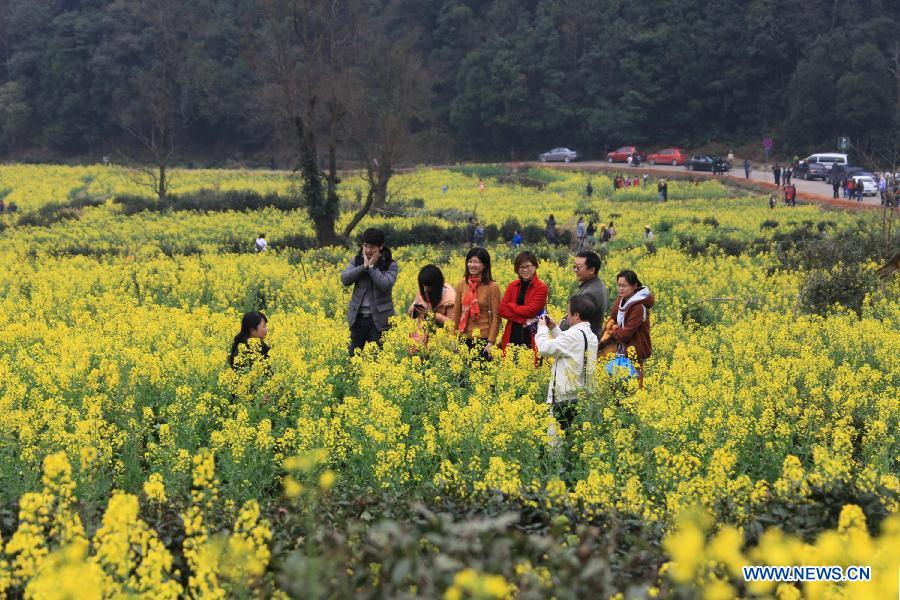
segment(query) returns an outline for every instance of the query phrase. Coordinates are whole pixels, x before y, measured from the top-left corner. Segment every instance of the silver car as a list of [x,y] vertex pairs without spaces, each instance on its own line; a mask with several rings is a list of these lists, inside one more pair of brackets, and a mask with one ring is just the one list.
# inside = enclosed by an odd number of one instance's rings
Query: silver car
[[567,163],[573,161],[578,160],[581,156],[578,152],[564,147],[555,148],[538,156],[539,161],[541,162],[562,161]]

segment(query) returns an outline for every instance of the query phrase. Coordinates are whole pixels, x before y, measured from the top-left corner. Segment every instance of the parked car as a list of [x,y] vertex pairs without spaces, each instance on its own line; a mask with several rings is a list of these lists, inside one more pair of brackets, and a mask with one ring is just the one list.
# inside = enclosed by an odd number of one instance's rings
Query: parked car
[[794,178],[808,180],[814,180],[818,179],[824,181],[826,180],[829,167],[826,163],[800,161],[798,165],[794,168],[793,175]]
[[558,161],[569,162],[577,160],[581,158],[581,154],[576,151],[563,147],[555,148],[538,156],[539,162],[547,162]]
[[848,155],[843,153],[817,153],[809,156],[800,162],[813,163],[819,163],[824,165],[827,171],[831,169],[833,165],[848,165]]
[[628,162],[628,156],[637,155],[642,162],[645,156],[643,152],[639,150],[634,146],[623,146],[607,154],[607,158],[608,162]]
[[854,175],[852,178],[857,186],[862,185],[863,187],[863,195],[874,196],[878,194],[878,185],[872,176],[865,175]]
[[714,166],[716,171],[723,172],[730,170],[733,166],[728,161],[722,158],[708,155],[694,155],[685,162],[685,166],[688,170],[695,171],[714,171]]
[[834,181],[841,181],[848,178],[865,173],[864,169],[861,167],[835,163],[827,173],[826,180],[829,184],[833,184]]
[[651,154],[646,157],[646,161],[651,165],[662,164],[670,164],[673,166],[684,165],[688,157],[681,148],[667,148]]

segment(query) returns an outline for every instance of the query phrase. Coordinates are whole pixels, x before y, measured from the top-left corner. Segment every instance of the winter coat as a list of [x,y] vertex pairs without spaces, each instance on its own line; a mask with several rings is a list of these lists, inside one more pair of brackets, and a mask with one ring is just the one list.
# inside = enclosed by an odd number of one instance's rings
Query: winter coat
[[609,316],[616,322],[612,330],[612,334],[622,348],[634,347],[638,360],[642,361],[652,355],[652,349],[650,333],[650,310],[653,306],[655,300],[653,294],[645,287],[641,287],[631,296],[627,298],[619,296],[614,302]]
[[[535,275],[526,291],[523,305],[516,304],[522,283],[521,278],[515,280],[508,285],[499,306],[499,313],[501,317],[506,319],[507,323],[504,329],[501,346],[504,350],[509,343],[513,323],[522,325],[528,320],[534,317],[545,308],[549,291],[548,286]],[[536,349],[533,335],[532,337],[532,348]]]
[[392,298],[392,289],[398,275],[399,269],[397,262],[393,260],[390,248],[384,247],[381,252],[381,256],[378,263],[370,269],[364,268],[362,253],[358,253],[341,274],[341,281],[344,286],[354,286],[346,317],[348,324],[352,325],[355,321],[366,295],[370,293],[369,304],[370,310],[375,327],[380,331],[386,330],[389,324],[388,319],[395,314],[394,306]]

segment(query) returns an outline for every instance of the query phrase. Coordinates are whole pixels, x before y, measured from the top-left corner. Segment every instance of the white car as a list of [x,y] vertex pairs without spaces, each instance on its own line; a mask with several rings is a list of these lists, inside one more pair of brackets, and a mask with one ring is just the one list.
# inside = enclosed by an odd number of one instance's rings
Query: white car
[[878,192],[878,185],[872,177],[868,176],[855,176],[851,178],[854,180],[856,186],[863,185],[863,195],[868,195],[875,196]]

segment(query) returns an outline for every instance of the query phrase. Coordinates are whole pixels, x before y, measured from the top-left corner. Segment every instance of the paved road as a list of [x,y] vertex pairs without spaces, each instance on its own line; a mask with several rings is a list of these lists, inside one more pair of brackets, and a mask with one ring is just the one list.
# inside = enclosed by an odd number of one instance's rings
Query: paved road
[[[512,163],[511,166],[536,166],[598,171],[614,171],[626,173],[634,172],[665,173],[682,176],[712,177],[711,173],[687,171],[685,167],[666,165],[651,166],[645,163],[636,168],[622,163],[608,163],[604,161],[585,161],[574,163],[542,163],[536,161],[532,162]],[[813,202],[845,208],[869,208],[880,207],[880,196],[864,196],[862,202],[839,200],[833,200],[833,191],[830,185],[820,181],[808,181],[796,179],[791,181],[797,186],[799,202]],[[749,182],[745,179],[741,159],[734,159],[735,167],[725,176],[734,183],[741,185],[749,184],[763,193],[777,190],[771,170],[771,166],[764,170],[761,166],[754,167],[750,174]],[[779,202],[783,196],[779,193]]]

